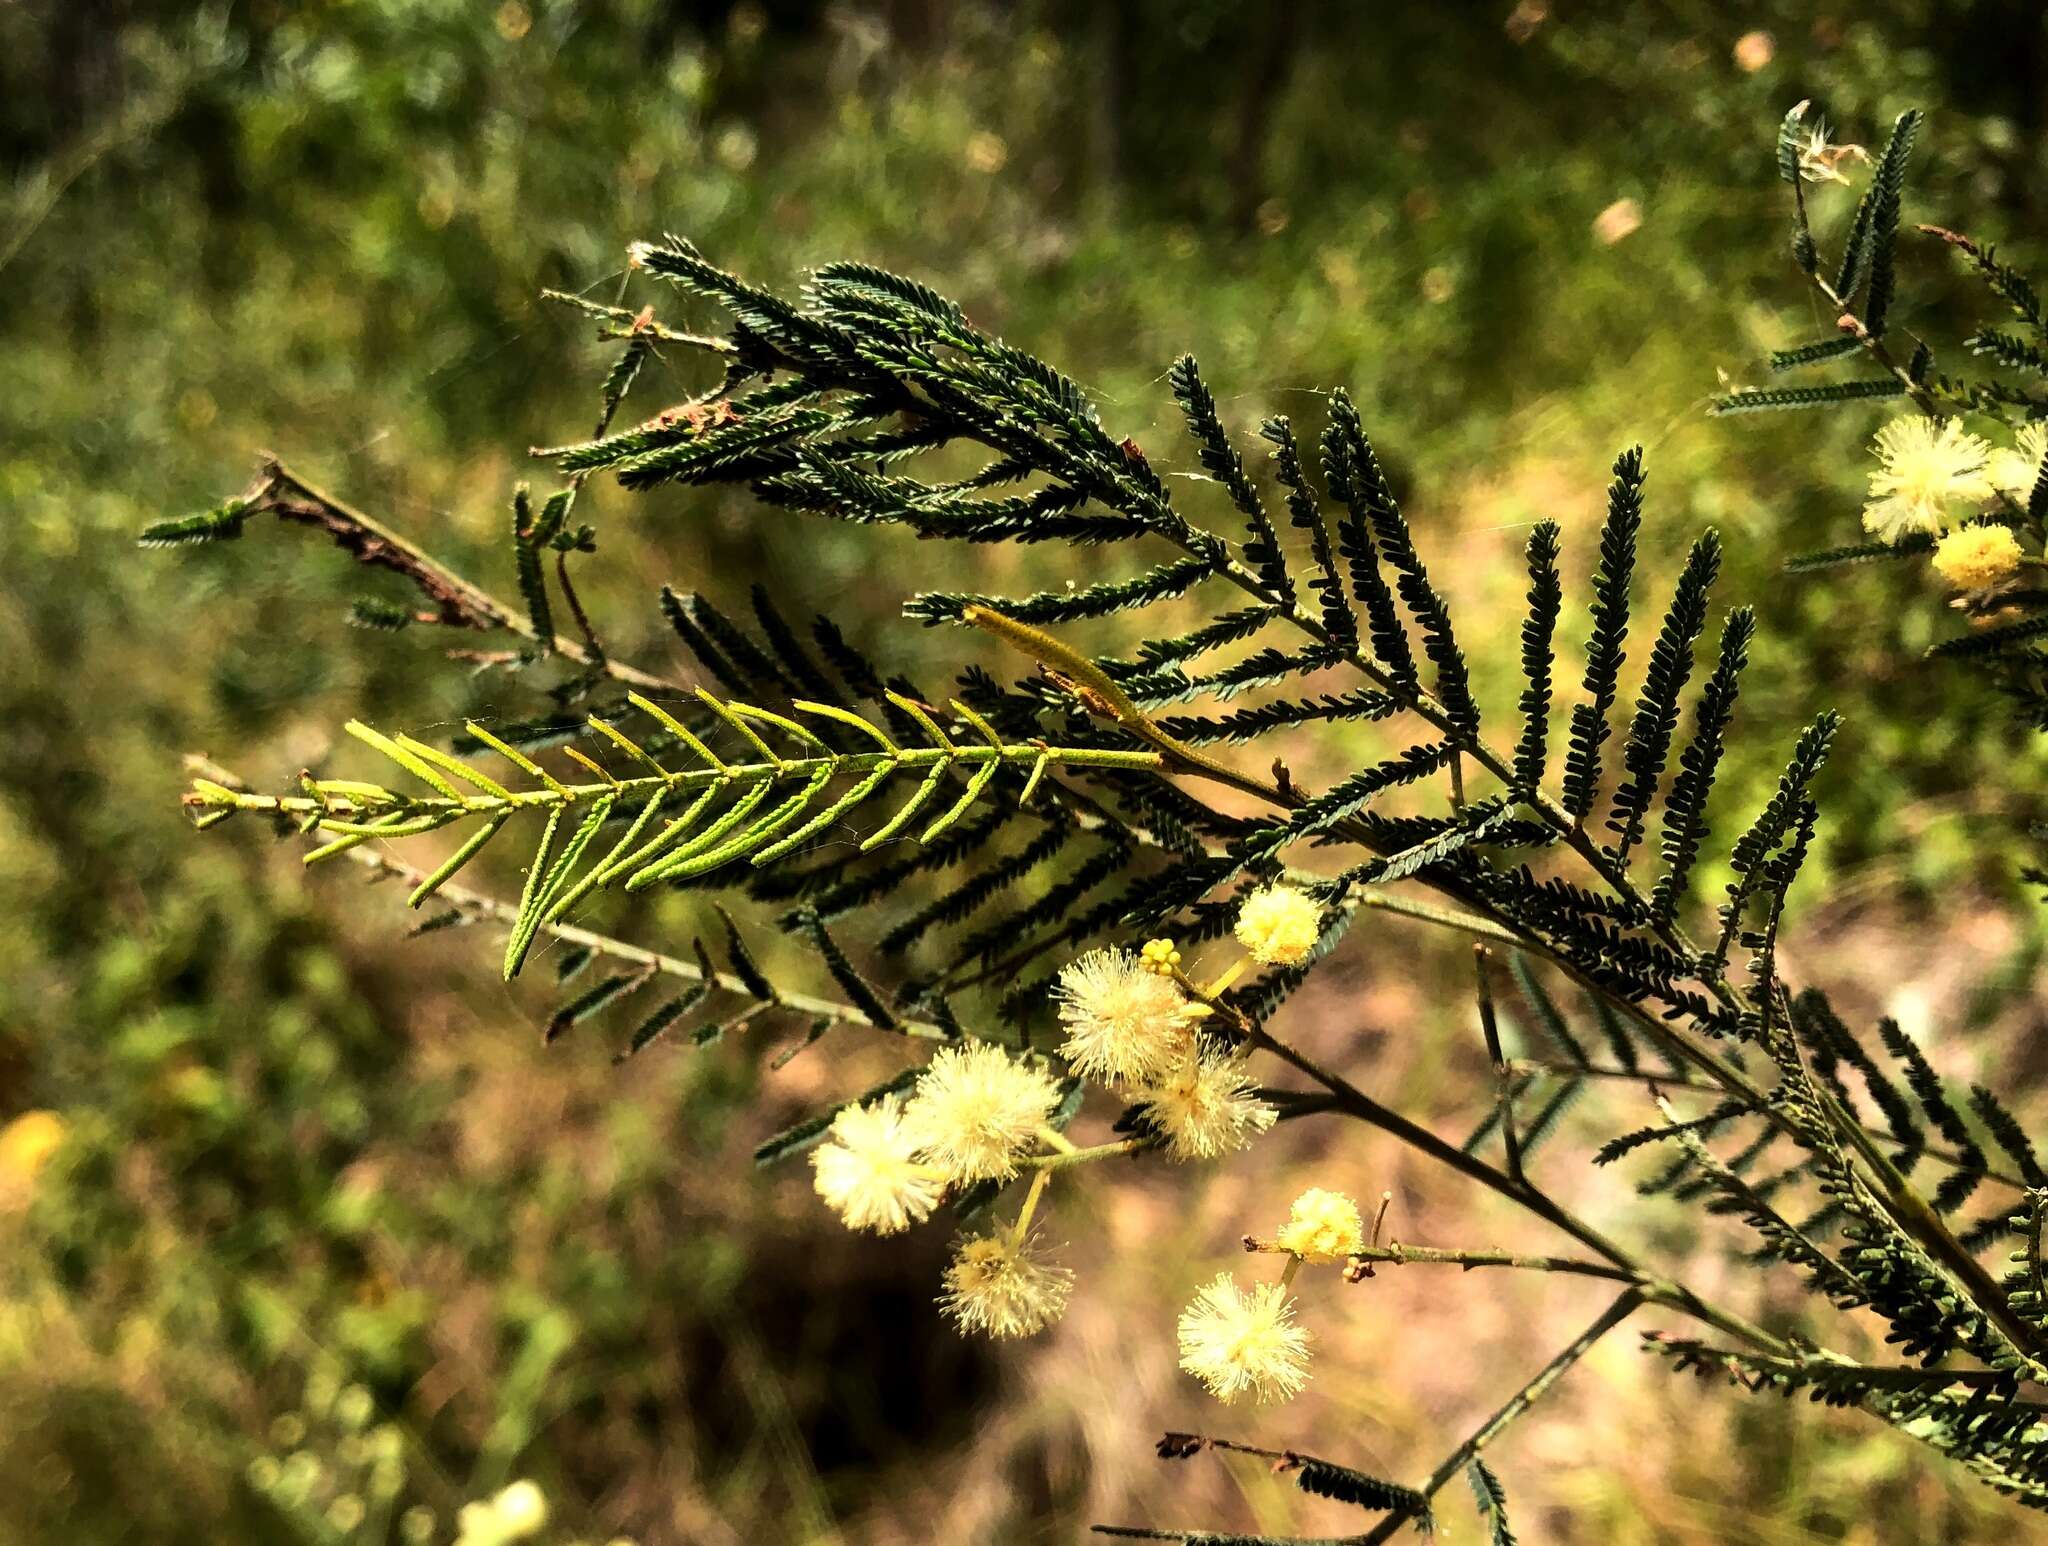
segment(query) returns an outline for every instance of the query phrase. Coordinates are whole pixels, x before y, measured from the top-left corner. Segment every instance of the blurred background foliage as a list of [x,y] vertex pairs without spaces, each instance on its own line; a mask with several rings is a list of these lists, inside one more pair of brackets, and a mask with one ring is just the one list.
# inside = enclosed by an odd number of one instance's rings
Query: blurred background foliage
[[[623,1082],[595,1041],[541,1052],[535,990],[505,990],[459,933],[397,949],[397,904],[242,833],[195,840],[179,818],[180,752],[201,749],[269,782],[323,759],[348,713],[414,729],[519,706],[520,688],[442,665],[430,639],[346,629],[351,597],[400,592],[279,533],[192,554],[136,554],[134,531],[238,489],[264,447],[503,591],[505,506],[528,447],[584,432],[602,359],[583,322],[539,302],[543,286],[614,298],[627,240],[673,229],[757,281],[849,256],[915,273],[1092,386],[1107,421],[1177,468],[1164,366],[1191,348],[1237,427],[1350,385],[1466,618],[1519,595],[1522,532],[1554,516],[1583,566],[1612,453],[1644,440],[1654,481],[1646,566],[1662,580],[1700,523],[1730,538],[1725,594],[1761,602],[1766,640],[1744,710],[1790,729],[1824,702],[1851,716],[1825,795],[1825,867],[1794,945],[1801,970],[1851,1002],[1901,1013],[1951,1071],[2002,1081],[2038,1112],[2038,933],[1999,858],[2001,832],[2038,812],[2039,764],[1977,687],[1919,663],[1940,599],[1905,565],[1804,585],[1776,577],[1787,552],[1853,539],[1870,417],[1706,421],[1703,400],[1773,348],[1828,331],[1791,280],[1769,135],[1790,102],[1812,96],[1847,139],[1872,140],[1907,105],[1933,110],[1909,211],[2041,257],[2048,29],[2024,0],[1402,6],[1171,4],[748,3],[20,0],[0,5],[0,725],[0,1122],[40,1112],[0,1158],[0,1539],[75,1543],[296,1540],[240,1477],[315,1359],[338,1361],[420,1440],[446,1503],[530,1473],[592,1534],[630,1528],[645,1541],[1070,1540],[1089,1518],[1231,1511],[1268,1528],[1337,1526],[1249,1472],[1203,1510],[1149,1459],[1150,1425],[1199,1416],[1158,1346],[1189,1280],[1266,1202],[1229,1174],[1183,1210],[1186,1175],[1133,1184],[1065,1225],[1109,1249],[1055,1345],[1000,1359],[937,1332],[930,1297],[944,1240],[867,1250],[809,1206],[803,1174],[749,1175],[745,1151],[791,1110],[888,1067],[857,1048],[765,1075],[752,1046],[656,1054]],[[1532,1540],[1952,1542],[2011,1533],[1997,1504],[1856,1423],[1679,1386],[1610,1349],[1586,1385],[1500,1453]],[[584,572],[613,649],[661,667],[681,664],[650,603],[665,580],[743,608],[750,584],[837,617],[872,654],[941,676],[961,646],[894,617],[902,590],[970,581],[960,562],[690,491],[628,502],[593,487],[601,552]],[[1272,1438],[1412,1473],[1542,1349],[1550,1303],[1492,1286],[1359,1327],[1302,1416],[1264,1419]],[[1477,1109],[1476,1049],[1420,946],[1387,968],[1368,959],[1312,1003],[1390,1029],[1345,1048],[1369,1078],[1427,1116]],[[1279,1151],[1301,1172],[1399,1192],[1403,1234],[1493,1227],[1437,1182],[1289,1136]],[[1932,244],[1907,262],[1914,330],[1955,339],[1981,302]],[[1714,1271],[1740,1275],[1666,1206],[1608,1197]],[[1497,702],[1514,693],[1510,632],[1466,624]],[[672,361],[640,412],[687,395],[702,368]],[[1750,802],[1776,771],[1759,755],[1722,798]],[[1854,195],[1819,190],[1817,220],[1838,229]],[[683,938],[702,922],[682,903],[654,920]]]

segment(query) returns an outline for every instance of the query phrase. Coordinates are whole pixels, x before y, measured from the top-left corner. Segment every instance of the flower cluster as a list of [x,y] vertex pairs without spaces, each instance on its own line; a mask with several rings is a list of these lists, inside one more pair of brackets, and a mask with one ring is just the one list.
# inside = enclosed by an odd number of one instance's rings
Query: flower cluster
[[1932,563],[1941,580],[1959,591],[1982,591],[2008,580],[2026,560],[2018,539],[2005,525],[1976,520],[1975,509],[1994,499],[2024,509],[2048,454],[2048,423],[2032,423],[2019,430],[2011,447],[2000,447],[1963,429],[1958,420],[1913,416],[1895,419],[1879,431],[1874,445],[1879,466],[1871,473],[1864,528],[1891,545],[1913,536],[1941,535]]
[[[1172,940],[1154,939],[1137,951],[1109,948],[1085,953],[1062,971],[1052,996],[1064,1034],[1057,1052],[1070,1075],[1113,1091],[1139,1119],[1139,1135],[1081,1150],[1065,1138],[1059,1114],[1074,1087],[1045,1062],[981,1040],[949,1044],[936,1053],[908,1089],[840,1109],[812,1154],[814,1190],[849,1228],[894,1235],[928,1219],[946,1199],[978,1186],[1002,1186],[1029,1172],[1031,1183],[1012,1222],[961,1237],[944,1275],[940,1305],[961,1329],[997,1337],[1033,1335],[1064,1313],[1073,1274],[1048,1260],[1031,1225],[1055,1169],[1153,1147],[1180,1161],[1211,1160],[1244,1148],[1276,1122],[1278,1113],[1258,1095],[1245,1042],[1206,1028],[1221,1012],[1242,1032],[1246,1024],[1220,995],[1250,963],[1288,967],[1305,961],[1322,936],[1322,911],[1304,892],[1271,884],[1243,900],[1233,930],[1247,956],[1204,987],[1190,978]],[[1204,1312],[1182,1317],[1183,1359],[1218,1391],[1268,1398],[1293,1391],[1305,1375],[1306,1334],[1295,1326],[1284,1286],[1239,1293],[1226,1277],[1212,1285]],[[1296,1206],[1302,1260],[1336,1260],[1359,1235],[1358,1212],[1336,1194],[1314,1193]],[[1203,1351],[1186,1352],[1193,1335]]]
[[1246,1238],[1248,1249],[1281,1253],[1289,1258],[1279,1282],[1243,1287],[1226,1271],[1203,1286],[1178,1319],[1180,1366],[1203,1383],[1217,1399],[1231,1403],[1249,1397],[1260,1404],[1284,1400],[1296,1394],[1308,1380],[1309,1333],[1297,1323],[1289,1288],[1303,1265],[1329,1265],[1345,1261],[1365,1248],[1365,1227],[1359,1211],[1348,1195],[1313,1187],[1295,1199],[1287,1221],[1270,1244]]

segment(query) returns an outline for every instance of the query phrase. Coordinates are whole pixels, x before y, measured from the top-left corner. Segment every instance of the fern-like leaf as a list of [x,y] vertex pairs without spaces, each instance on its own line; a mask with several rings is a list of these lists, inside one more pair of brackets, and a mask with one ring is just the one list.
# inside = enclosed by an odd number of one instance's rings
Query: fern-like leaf
[[1530,583],[1527,598],[1528,610],[1521,626],[1521,656],[1525,685],[1518,704],[1524,727],[1514,757],[1514,782],[1519,792],[1531,796],[1542,784],[1547,766],[1555,625],[1562,607],[1562,587],[1558,569],[1559,529],[1555,521],[1540,522],[1530,535],[1526,555]]
[[1575,820],[1583,822],[1593,807],[1601,780],[1601,747],[1612,731],[1609,720],[1616,696],[1629,620],[1629,593],[1642,514],[1643,464],[1640,446],[1622,453],[1614,465],[1591,608],[1593,623],[1583,684],[1589,701],[1573,706],[1563,788],[1563,806]]
[[1695,643],[1705,624],[1709,593],[1720,568],[1721,550],[1718,537],[1710,530],[1694,542],[1651,653],[1646,679],[1622,758],[1627,777],[1615,796],[1607,827],[1617,835],[1613,850],[1617,866],[1624,865],[1634,844],[1638,841],[1661,778],[1679,714],[1678,700],[1693,670]]

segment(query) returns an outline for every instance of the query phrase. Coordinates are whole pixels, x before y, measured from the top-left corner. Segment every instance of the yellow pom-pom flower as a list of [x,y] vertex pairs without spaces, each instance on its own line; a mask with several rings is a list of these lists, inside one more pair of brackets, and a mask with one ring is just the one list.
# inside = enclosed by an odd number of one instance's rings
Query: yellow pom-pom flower
[[937,1052],[918,1080],[903,1113],[904,1128],[916,1153],[953,1182],[964,1184],[982,1180],[1008,1180],[1017,1173],[1019,1156],[1036,1140],[1061,1097],[1057,1084],[1043,1069],[1018,1061],[991,1043],[975,1042]]
[[1306,894],[1290,886],[1272,885],[1250,896],[1241,906],[1235,926],[1236,938],[1256,961],[1270,965],[1295,965],[1307,957],[1322,932],[1320,910]]
[[1364,1248],[1364,1225],[1359,1209],[1347,1195],[1320,1188],[1310,1188],[1294,1200],[1288,1221],[1277,1234],[1277,1243],[1306,1263],[1327,1264],[1348,1258]]
[[1029,1239],[1016,1243],[1005,1233],[964,1237],[945,1273],[941,1307],[963,1330],[999,1337],[1019,1337],[1035,1334],[1063,1314],[1072,1284],[1072,1272],[1045,1262]]
[[1055,992],[1060,1018],[1067,1034],[1061,1050],[1076,1072],[1111,1084],[1155,1079],[1185,1056],[1191,1045],[1192,1006],[1182,990],[1152,964],[1167,957],[1148,948],[1142,959],[1122,950],[1097,950],[1080,957],[1061,972]]
[[898,1233],[930,1216],[944,1190],[945,1177],[939,1169],[918,1159],[915,1139],[906,1127],[902,1098],[892,1094],[862,1106],[848,1106],[835,1116],[826,1142],[812,1153],[815,1190],[850,1228],[885,1234]]
[[1295,1322],[1291,1300],[1280,1284],[1263,1284],[1244,1291],[1226,1271],[1202,1288],[1178,1319],[1180,1367],[1200,1380],[1220,1400],[1233,1403],[1248,1396],[1261,1403],[1287,1399],[1297,1393],[1307,1381],[1309,1334]]
[[1933,567],[1942,580],[1958,590],[1977,590],[1997,584],[2015,574],[2022,561],[2022,550],[2013,532],[2000,525],[1975,525],[1961,528],[1944,536],[1933,554]]
[[1165,1135],[1167,1152],[1178,1160],[1208,1160],[1245,1148],[1274,1124],[1278,1113],[1256,1097],[1244,1056],[1204,1055],[1192,1051],[1171,1072],[1141,1092],[1141,1103],[1149,1120]]
[[2021,428],[2016,435],[2014,447],[1995,450],[1988,460],[1987,473],[1995,489],[2024,506],[2030,495],[2044,460],[2048,460],[2048,421],[2036,421]]
[[1992,451],[1988,442],[1963,430],[1958,422],[1915,415],[1894,420],[1879,431],[1874,445],[1880,466],[1871,476],[1863,523],[1867,531],[1890,544],[1907,535],[1936,532],[1948,524],[1953,503],[1988,499],[1995,490],[1987,466]]

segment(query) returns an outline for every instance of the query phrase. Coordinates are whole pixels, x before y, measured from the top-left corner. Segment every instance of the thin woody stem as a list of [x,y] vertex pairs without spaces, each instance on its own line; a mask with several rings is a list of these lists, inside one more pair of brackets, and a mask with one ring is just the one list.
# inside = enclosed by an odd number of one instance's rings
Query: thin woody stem
[[1524,1180],[1521,1147],[1515,1124],[1514,1101],[1514,1081],[1508,1071],[1503,1053],[1488,973],[1489,954],[1483,944],[1475,943],[1473,950],[1478,1006],[1483,1036],[1490,1061],[1495,1072],[1497,1116],[1503,1139],[1508,1173],[1518,1181]]
[[687,684],[611,659],[587,642],[559,635],[543,641],[522,609],[509,604],[454,571],[387,526],[313,485],[274,456],[265,456],[255,485],[245,497],[251,513],[264,512],[324,531],[363,564],[392,569],[410,579],[436,607],[436,621],[452,626],[510,632],[623,683],[666,693],[687,689]]
[[[1545,1394],[1557,1380],[1610,1331],[1630,1317],[1644,1302],[1642,1291],[1633,1287],[1624,1292],[1595,1320],[1441,1462],[1420,1490],[1425,1499],[1431,1498],[1476,1459],[1491,1441]],[[1375,1546],[1388,1540],[1416,1513],[1411,1507],[1392,1510],[1372,1530],[1356,1538],[1359,1546]]]
[[[1590,1276],[1642,1286],[1646,1281],[1638,1272],[1610,1263],[1577,1258],[1492,1251],[1431,1248],[1392,1242],[1381,1245],[1368,1245],[1351,1254],[1350,1260],[1354,1265],[1454,1265],[1466,1270],[1492,1267]],[[1247,1252],[1284,1253],[1287,1248],[1275,1242],[1246,1236],[1243,1243]],[[1372,1274],[1368,1271],[1346,1272],[1353,1281],[1361,1281]]]

